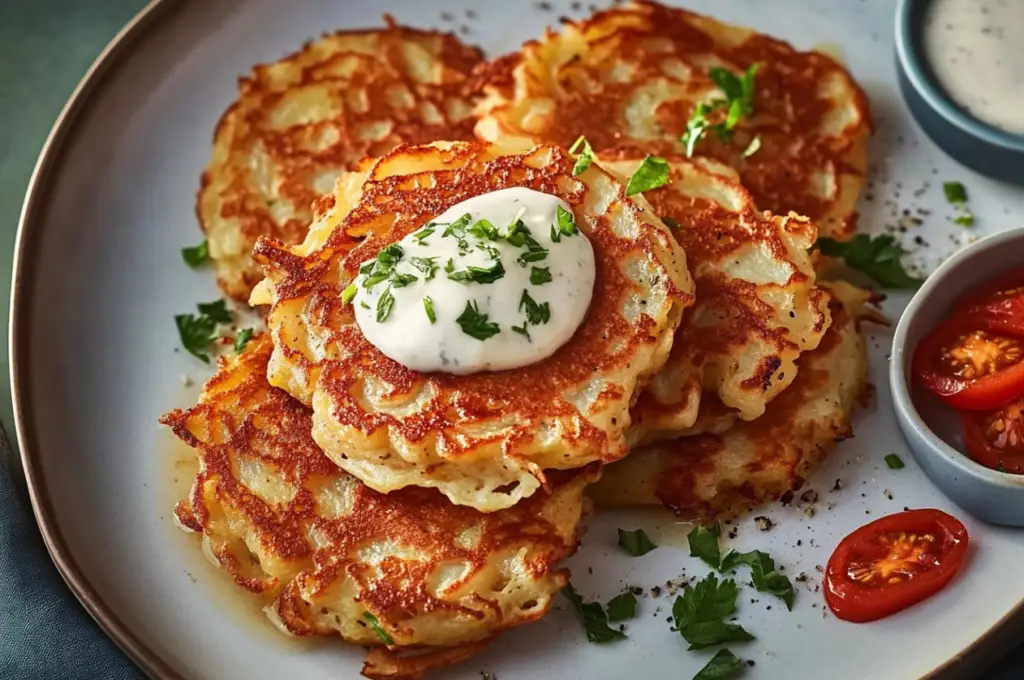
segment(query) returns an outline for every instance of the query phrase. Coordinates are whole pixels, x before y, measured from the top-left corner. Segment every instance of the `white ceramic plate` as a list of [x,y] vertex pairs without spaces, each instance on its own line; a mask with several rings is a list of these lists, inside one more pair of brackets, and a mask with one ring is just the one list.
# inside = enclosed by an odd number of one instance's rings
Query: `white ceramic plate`
[[[192,402],[197,389],[182,389],[181,376],[205,379],[203,366],[179,350],[172,316],[219,295],[210,272],[193,273],[180,262],[179,249],[200,239],[192,206],[200,172],[208,160],[213,125],[235,94],[235,79],[257,62],[274,60],[326,30],[377,25],[384,10],[417,27],[470,28],[467,38],[494,54],[512,49],[564,15],[580,15],[568,0],[554,0],[548,12],[525,0],[481,3],[470,0],[347,0],[177,2],[162,0],[132,27],[86,82],[55,132],[34,179],[20,236],[12,328],[12,359],[21,444],[38,515],[56,560],[78,595],[113,636],[153,676],[199,678],[355,678],[362,652],[338,642],[298,645],[269,636],[242,594],[201,559],[195,540],[176,533],[169,514],[175,495],[171,449],[155,422],[163,411]],[[808,573],[793,612],[750,590],[741,602],[739,620],[758,640],[732,649],[756,663],[747,678],[914,679],[977,670],[1001,643],[996,630],[1024,600],[1024,532],[983,526],[950,506],[915,467],[897,431],[885,389],[889,337],[884,332],[870,341],[873,382],[881,388],[871,408],[857,416],[856,439],[846,442],[810,485],[820,495],[816,517],[776,505],[763,510],[778,526],[765,534],[743,519],[732,547],[766,549],[792,574]],[[801,47],[838,51],[869,92],[879,129],[872,143],[873,177],[862,205],[862,228],[876,232],[899,220],[902,209],[932,211],[905,239],[921,236],[931,247],[915,249],[928,267],[952,251],[967,233],[951,224],[940,181],[959,178],[967,185],[981,234],[1012,226],[1024,207],[1022,193],[975,176],[943,157],[913,125],[896,91],[892,52],[892,2],[761,2],[689,0],[691,7],[786,38]],[[855,627],[826,614],[814,584],[839,538],[864,522],[905,507],[941,507],[962,516],[974,546],[964,574],[939,597],[884,621]],[[666,622],[671,602],[664,596],[641,598],[639,619],[629,625],[629,641],[605,646],[588,645],[570,612],[561,606],[542,622],[506,634],[486,652],[450,672],[450,677],[479,678],[482,670],[509,678],[692,677],[711,654],[690,652]],[[628,584],[648,588],[684,574],[703,574],[704,568],[685,552],[685,531],[667,514],[602,513],[592,518],[582,551],[571,561],[576,586],[586,598],[607,600]],[[646,528],[663,547],[642,558],[629,558],[616,549],[616,528]],[[882,456],[900,451],[907,468],[888,471]],[[897,317],[907,298],[894,295],[885,308]],[[442,10],[459,18],[443,22]]]

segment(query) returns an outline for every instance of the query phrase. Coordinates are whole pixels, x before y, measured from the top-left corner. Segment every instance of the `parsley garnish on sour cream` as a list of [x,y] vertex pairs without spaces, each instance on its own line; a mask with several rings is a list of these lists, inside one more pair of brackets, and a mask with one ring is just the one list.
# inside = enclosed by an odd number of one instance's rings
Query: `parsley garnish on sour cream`
[[342,305],[352,305],[355,320],[364,338],[393,360],[414,370],[468,373],[480,370],[503,370],[540,361],[568,341],[585,317],[596,275],[591,242],[576,223],[572,207],[557,195],[516,187],[482,194],[462,201],[373,255],[365,255],[353,278],[342,283],[338,294]]

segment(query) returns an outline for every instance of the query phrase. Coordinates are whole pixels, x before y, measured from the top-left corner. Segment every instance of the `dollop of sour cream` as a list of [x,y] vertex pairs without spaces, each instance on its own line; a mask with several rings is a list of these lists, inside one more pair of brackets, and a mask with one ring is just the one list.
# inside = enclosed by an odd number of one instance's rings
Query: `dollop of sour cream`
[[356,321],[365,338],[389,358],[415,371],[461,374],[511,369],[535,363],[550,356],[571,338],[587,314],[595,279],[594,251],[587,237],[576,226],[571,207],[556,196],[524,188],[510,188],[479,195],[458,204],[361,265],[358,277],[342,294],[342,301],[353,303]]

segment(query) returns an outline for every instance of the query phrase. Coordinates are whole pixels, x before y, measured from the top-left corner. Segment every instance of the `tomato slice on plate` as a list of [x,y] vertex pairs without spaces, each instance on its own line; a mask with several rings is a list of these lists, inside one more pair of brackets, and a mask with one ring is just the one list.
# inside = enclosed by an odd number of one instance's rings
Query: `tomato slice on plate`
[[913,372],[917,381],[953,407],[969,410],[984,410],[996,408],[1024,393],[1024,336],[1017,335],[1000,319],[961,311],[941,324],[919,344],[913,359]]
[[1024,474],[1024,396],[991,411],[965,412],[961,414],[964,436],[969,456],[977,462],[992,469],[1015,474]]
[[909,607],[933,595],[947,585],[963,564],[968,545],[968,534],[962,523],[954,517],[936,509],[920,509],[889,515],[862,526],[842,540],[828,562],[825,578],[825,596],[827,604],[838,618],[857,623],[880,619]]

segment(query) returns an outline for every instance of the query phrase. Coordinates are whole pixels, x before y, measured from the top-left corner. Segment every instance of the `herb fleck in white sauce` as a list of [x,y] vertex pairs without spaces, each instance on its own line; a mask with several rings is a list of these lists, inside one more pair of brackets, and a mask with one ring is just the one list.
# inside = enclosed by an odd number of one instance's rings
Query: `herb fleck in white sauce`
[[923,43],[925,55],[941,87],[968,112],[982,121],[1009,132],[1024,134],[1024,0],[934,0],[926,13],[923,30]]
[[587,314],[595,278],[594,254],[588,238],[577,228],[570,206],[555,196],[523,188],[511,188],[480,195],[456,205],[360,266],[360,274],[341,299],[352,304],[357,323],[366,339],[394,361],[416,371],[460,374],[511,369],[535,363],[550,356],[571,338]]

